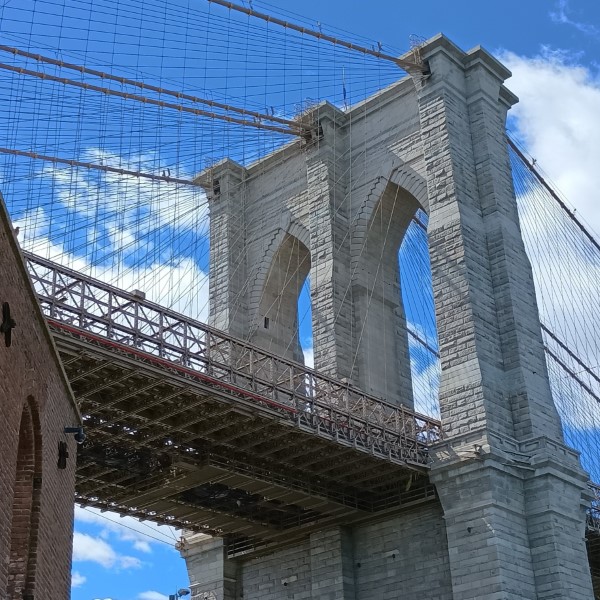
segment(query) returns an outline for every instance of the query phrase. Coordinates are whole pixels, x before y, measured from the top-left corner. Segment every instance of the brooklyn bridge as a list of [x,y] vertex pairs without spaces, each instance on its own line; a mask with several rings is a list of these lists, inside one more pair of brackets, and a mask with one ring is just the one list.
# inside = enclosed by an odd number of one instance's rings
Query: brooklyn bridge
[[[15,31],[0,47],[0,72],[4,85],[3,192],[34,287],[82,415],[86,437],[77,454],[76,503],[181,528],[194,598],[384,598],[387,590],[403,590],[407,598],[593,598],[600,590],[600,392],[598,335],[600,245],[505,126],[506,111],[517,100],[504,85],[509,71],[481,47],[465,53],[444,37],[415,41],[404,55],[359,44],[228,2],[213,0],[176,17],[212,33],[196,45],[169,23],[175,7],[145,24],[163,29],[159,63],[143,62],[152,44],[108,42],[102,32],[131,26],[136,17],[125,9],[118,24],[107,2],[100,25],[89,20],[90,8],[76,2],[45,42],[36,32],[43,9],[14,11]],[[422,565],[420,584],[384,566],[391,556]],[[294,576],[283,575],[270,561],[294,565]],[[437,584],[422,580],[429,570]]]

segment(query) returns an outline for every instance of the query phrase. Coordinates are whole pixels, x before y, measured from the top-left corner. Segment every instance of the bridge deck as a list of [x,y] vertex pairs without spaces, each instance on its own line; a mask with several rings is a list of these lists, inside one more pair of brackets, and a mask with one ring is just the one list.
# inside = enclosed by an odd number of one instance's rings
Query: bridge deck
[[338,521],[359,521],[435,497],[427,477],[428,445],[441,439],[439,422],[369,396],[359,390],[282,359],[179,314],[45,260],[28,255],[29,270],[83,415],[88,437],[78,456],[77,499],[82,503],[226,537],[233,552],[242,552],[306,535],[311,528]]
[[[27,255],[30,273],[82,412],[88,437],[78,456],[77,499],[80,503],[224,537],[233,555],[294,541],[331,522],[359,522],[388,514],[436,497],[427,477],[428,446],[442,438],[439,422],[369,396],[357,389],[270,354],[198,322],[38,257]],[[587,539],[594,584],[600,589],[600,545],[599,488],[592,485],[597,497],[588,516]]]

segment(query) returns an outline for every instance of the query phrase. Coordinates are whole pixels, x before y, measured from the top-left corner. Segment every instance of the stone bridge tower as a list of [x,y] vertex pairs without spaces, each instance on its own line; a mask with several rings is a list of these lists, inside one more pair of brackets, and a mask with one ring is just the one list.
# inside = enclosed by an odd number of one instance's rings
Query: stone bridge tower
[[228,559],[218,539],[192,541],[185,553],[196,597],[222,600],[300,598],[357,600],[381,598],[464,600],[536,599],[591,600],[593,596],[584,540],[585,475],[573,450],[565,446],[549,386],[531,270],[521,237],[505,138],[506,112],[517,99],[502,84],[511,73],[481,47],[464,53],[441,35],[421,48],[432,75],[421,81],[405,78],[344,113],[328,103],[313,107],[303,118],[318,127],[312,139],[297,140],[247,168],[226,159],[198,177],[209,195],[211,218],[211,324],[283,356],[301,361],[296,309],[299,290],[310,275],[315,369],[348,381],[379,397],[413,406],[406,320],[401,300],[397,253],[406,229],[419,208],[428,213],[428,234],[441,362],[440,407],[446,440],[433,449],[429,478],[436,488],[438,500],[352,527],[334,527],[310,534],[304,544],[281,548],[270,555]]

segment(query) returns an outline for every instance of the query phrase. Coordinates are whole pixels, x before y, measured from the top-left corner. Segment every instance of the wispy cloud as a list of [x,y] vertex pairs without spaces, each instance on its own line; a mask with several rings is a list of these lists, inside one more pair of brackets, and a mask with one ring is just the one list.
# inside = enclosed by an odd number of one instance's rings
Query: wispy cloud
[[91,264],[91,258],[76,256],[61,244],[52,242],[49,238],[46,224],[49,218],[42,207],[38,207],[16,219],[13,224],[21,229],[21,242],[24,248],[39,256],[44,257],[127,291],[138,289],[144,292],[149,300],[195,318],[205,321],[208,315],[208,274],[202,271],[193,258],[179,257],[163,261],[158,260],[144,264],[126,265],[120,256],[111,264]]
[[168,596],[155,591],[147,591],[139,594],[136,600],[168,600]]
[[[21,231],[20,241],[24,248],[125,289],[140,289],[146,293],[148,299],[200,319],[207,317],[208,278],[199,265],[208,262],[208,208],[205,193],[198,187],[162,183],[109,173],[99,173],[46,165],[36,176],[41,188],[37,206],[32,205],[14,218]],[[89,147],[85,157],[91,161],[133,169],[148,158],[143,156],[127,158]]]
[[136,557],[118,554],[111,545],[99,537],[95,537],[75,531],[73,541],[73,562],[93,562],[107,569],[127,569],[140,568],[142,564],[140,560]]
[[304,360],[305,365],[310,368],[314,368],[314,349],[311,342],[311,345],[302,349],[303,350]]
[[76,522],[92,524],[101,527],[100,538],[107,540],[110,534],[116,536],[119,541],[132,543],[134,549],[141,552],[148,553],[152,551],[151,545],[162,542],[174,545],[177,534],[175,529],[167,526],[162,526],[146,521],[141,522],[131,517],[121,517],[115,513],[107,512],[103,513],[98,509],[75,506],[75,518]]
[[576,20],[571,17],[572,11],[569,0],[557,0],[554,9],[550,11],[549,16],[554,23],[567,25],[573,27],[582,33],[591,36],[600,36],[600,29],[592,23]]
[[78,571],[74,571],[72,574],[71,586],[72,588],[76,588],[82,586],[87,580],[87,578],[79,573]]
[[[414,405],[415,411],[436,418],[440,418],[438,396],[440,381],[440,366],[438,358],[428,350],[413,337],[409,336],[409,344]],[[409,324],[410,329],[417,332],[424,341],[430,338],[423,329],[413,322]]]

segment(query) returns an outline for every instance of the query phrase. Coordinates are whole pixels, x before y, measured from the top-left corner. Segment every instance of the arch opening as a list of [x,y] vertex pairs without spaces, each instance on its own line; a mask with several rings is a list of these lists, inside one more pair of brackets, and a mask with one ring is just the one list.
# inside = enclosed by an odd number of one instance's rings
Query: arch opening
[[439,391],[441,370],[439,356],[439,346],[434,301],[432,276],[427,232],[428,216],[420,207],[407,228],[398,252],[399,273],[402,284],[401,291],[407,328],[414,407],[419,412],[440,419]]
[[298,332],[301,349],[303,354],[304,363],[307,367],[314,368],[314,363],[313,336],[312,323],[311,279],[309,273],[305,280],[299,295],[297,308],[298,316]]
[[264,285],[259,304],[255,329],[252,341],[269,351],[275,353],[284,358],[304,363],[303,344],[307,345],[312,338],[310,311],[310,282],[308,276],[311,264],[310,253],[306,245],[293,235],[286,233],[272,260]]
[[437,338],[427,237],[427,216],[421,204],[414,195],[390,180],[370,215],[355,274],[353,287],[355,318],[355,354],[353,367],[360,387],[391,402],[403,404],[429,414],[439,414],[437,394],[439,383],[439,367],[437,355]]

